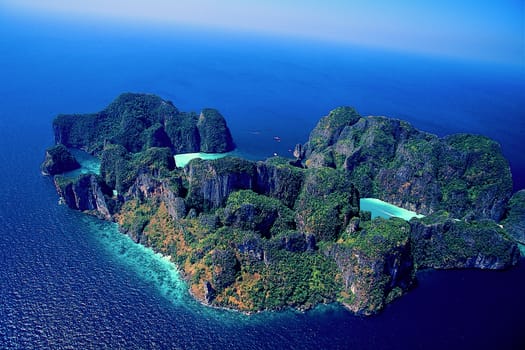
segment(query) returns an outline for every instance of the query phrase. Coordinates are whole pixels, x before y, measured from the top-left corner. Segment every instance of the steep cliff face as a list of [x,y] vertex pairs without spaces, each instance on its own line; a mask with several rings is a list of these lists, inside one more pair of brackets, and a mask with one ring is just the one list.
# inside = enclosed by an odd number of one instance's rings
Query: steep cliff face
[[505,204],[511,196],[512,182],[509,164],[503,156],[499,145],[494,141],[482,136],[461,134],[440,139],[433,135],[419,131],[406,122],[382,117],[358,118],[357,113],[349,108],[333,110],[328,116],[323,118],[312,132],[306,146],[306,167],[331,167],[345,169],[363,197],[375,197],[402,207],[428,215],[443,208],[456,217],[484,218],[500,220],[504,214]]
[[162,148],[152,147],[142,152],[134,153],[128,152],[122,145],[107,144],[101,153],[101,162],[100,173],[105,182],[119,193],[124,194],[136,180],[138,176],[145,173],[154,174],[158,177],[167,176],[171,171],[175,169],[175,161],[169,148]]
[[[305,150],[307,158],[311,159],[315,159],[314,154],[324,150],[337,143],[341,136],[341,134],[346,128],[355,124],[361,119],[359,115],[352,107],[340,107],[333,110],[325,117],[321,118],[316,127],[312,130],[307,144]],[[328,166],[334,163],[334,159],[330,159],[323,165]],[[301,153],[303,153],[299,147],[296,157],[299,158]],[[320,157],[320,161],[325,157]],[[324,163],[317,163],[320,165]]]
[[414,281],[415,273],[410,244],[410,226],[401,219],[393,219],[387,220],[379,218],[371,222],[362,223],[358,231],[350,230],[336,243],[330,246],[325,250],[326,254],[334,259],[342,276],[343,289],[341,293],[341,300],[346,307],[357,314],[369,315],[378,312],[390,301],[406,292]]
[[434,268],[441,269],[464,268],[499,269],[507,268],[514,265],[518,262],[520,254],[516,244],[510,240],[502,227],[491,220],[484,220],[476,222],[468,222],[452,219],[445,213],[439,213],[426,218],[410,220],[411,230],[412,249],[415,262],[419,268]]
[[[229,157],[208,161],[195,159],[182,169],[175,168],[173,151],[222,151],[232,147],[231,136],[221,115],[215,110],[204,110],[200,115],[181,113],[169,103],[150,95],[124,94],[101,113],[90,115],[57,117],[54,124],[58,140],[95,152],[101,159],[101,175],[84,175],[74,179],[55,176],[57,191],[69,207],[118,222],[122,231],[139,243],[170,256],[182,271],[195,297],[210,305],[246,311],[275,310],[291,307],[303,310],[324,302],[339,301],[356,314],[369,315],[378,312],[389,302],[411,288],[417,268],[466,268],[503,269],[518,263],[519,251],[505,230],[522,232],[524,192],[516,194],[508,206],[503,228],[489,218],[499,219],[508,200],[510,172],[497,144],[482,136],[456,135],[442,139],[417,130],[405,122],[381,117],[362,118],[350,107],[337,108],[319,122],[306,145],[295,147],[295,162],[277,157],[258,162]],[[366,196],[374,196],[409,209],[436,214],[408,223],[400,219],[370,219],[370,212],[359,211],[360,190]],[[84,134],[80,132],[87,126],[93,126]],[[438,211],[446,207],[450,213]]]
[[254,191],[261,194],[281,200],[287,206],[291,208],[293,207],[299,194],[304,178],[304,172],[300,169],[290,165],[288,160],[281,158],[274,157],[264,162],[257,162],[256,167],[257,175],[255,181]]
[[132,200],[145,201],[153,199],[158,199],[164,203],[169,214],[175,221],[186,216],[187,212],[185,202],[181,196],[183,195],[182,182],[180,178],[173,178],[169,180],[156,177],[150,173],[141,173],[126,193],[124,197],[128,200]]
[[512,238],[516,240],[522,244],[525,244],[525,190],[520,190],[514,194],[508,204],[507,210],[506,217],[502,224]]
[[305,178],[297,200],[295,206],[297,227],[299,231],[314,235],[317,240],[336,240],[349,222],[352,217],[359,215],[359,193],[342,171],[325,167],[305,170]]
[[234,149],[233,139],[229,130],[223,117],[217,110],[208,108],[207,109],[203,109],[198,119],[197,126],[200,137],[200,151],[207,153],[222,153],[230,151]]
[[207,152],[225,152],[233,150],[234,146],[230,132],[223,117],[216,110],[206,109],[200,114],[180,112],[170,101],[166,101],[154,95],[126,93],[119,96],[105,109],[98,113],[78,115],[58,115],[53,122],[53,127],[56,143],[60,143],[68,147],[83,149],[91,153],[100,153],[107,143],[122,145],[128,152],[140,152],[152,147],[169,147],[174,153]]
[[290,165],[288,160],[276,157],[269,159],[264,162],[253,162],[236,158],[228,157],[212,161],[205,161],[198,159],[191,161],[184,171],[189,185],[188,204],[199,210],[207,210],[211,208],[217,208],[222,205],[229,194],[237,190],[249,189],[259,194],[278,199],[289,208],[293,208],[303,185],[305,173],[302,169]]
[[44,175],[54,175],[62,173],[80,168],[80,164],[78,162],[67,148],[61,144],[60,144],[47,148],[45,155],[45,159],[41,167],[41,170]]
[[281,233],[295,230],[294,213],[277,199],[258,194],[249,190],[240,190],[230,194],[223,210],[217,212],[221,223],[226,226],[242,230],[257,232],[261,237],[270,238],[273,236],[280,236]]
[[193,207],[201,211],[204,210],[215,209],[224,204],[229,194],[236,190],[246,189],[250,189],[254,187],[256,171],[254,162],[247,161],[242,159],[228,157],[209,162],[198,159],[191,161],[185,170],[189,185],[189,189],[187,201],[189,207]]
[[76,179],[69,179],[59,176],[55,176],[54,181],[57,191],[61,197],[70,208],[82,211],[90,211],[107,220],[112,220],[111,212],[108,205],[108,196],[111,196],[111,192],[99,176],[91,174],[82,175]]

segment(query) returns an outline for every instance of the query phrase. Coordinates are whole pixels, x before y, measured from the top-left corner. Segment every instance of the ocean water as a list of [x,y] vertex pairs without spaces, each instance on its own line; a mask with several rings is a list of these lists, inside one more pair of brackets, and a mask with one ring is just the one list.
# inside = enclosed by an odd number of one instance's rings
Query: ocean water
[[118,233],[115,226],[61,206],[51,180],[38,172],[46,147],[52,144],[51,120],[57,113],[82,113],[100,110],[122,91],[152,92],[171,100],[182,110],[198,110],[204,107],[218,108],[227,119],[239,150],[257,160],[276,153],[286,156],[296,143],[305,141],[319,117],[338,105],[353,105],[363,114],[381,114],[407,119],[417,127],[440,135],[468,131],[488,135],[499,141],[513,168],[516,188],[523,188],[525,183],[522,137],[524,131],[525,89],[522,69],[425,57],[272,38],[180,30],[168,33],[152,30],[144,33],[130,27],[99,28],[95,25],[63,21],[48,22],[0,15],[0,94],[0,171],[2,178],[0,200],[0,349],[80,348],[177,349],[520,349],[525,345],[525,261],[509,271],[425,271],[418,274],[418,287],[374,317],[358,318],[337,305],[327,305],[304,314],[291,311],[246,316],[235,312],[206,308],[191,298],[174,265]]

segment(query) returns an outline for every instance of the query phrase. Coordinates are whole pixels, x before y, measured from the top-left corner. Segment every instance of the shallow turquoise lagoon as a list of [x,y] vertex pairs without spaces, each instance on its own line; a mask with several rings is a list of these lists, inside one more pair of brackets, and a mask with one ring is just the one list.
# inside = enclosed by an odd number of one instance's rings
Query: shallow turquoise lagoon
[[360,198],[360,206],[361,210],[368,211],[372,212],[372,218],[380,217],[385,218],[398,217],[408,221],[414,217],[419,218],[424,217],[424,215],[418,214],[416,212],[410,211],[405,209],[383,201],[375,198]]

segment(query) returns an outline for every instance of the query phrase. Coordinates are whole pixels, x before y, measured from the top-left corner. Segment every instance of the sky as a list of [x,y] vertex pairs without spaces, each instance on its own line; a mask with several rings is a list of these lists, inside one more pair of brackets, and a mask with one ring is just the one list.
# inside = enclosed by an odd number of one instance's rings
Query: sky
[[470,0],[352,0],[144,0],[0,0],[0,11],[6,10],[46,17],[61,17],[100,21],[133,23],[138,26],[158,25],[166,27],[185,25],[210,29],[224,29],[232,31],[260,33],[274,35],[306,38],[365,46],[505,63],[525,66],[525,0],[492,0],[488,1]]

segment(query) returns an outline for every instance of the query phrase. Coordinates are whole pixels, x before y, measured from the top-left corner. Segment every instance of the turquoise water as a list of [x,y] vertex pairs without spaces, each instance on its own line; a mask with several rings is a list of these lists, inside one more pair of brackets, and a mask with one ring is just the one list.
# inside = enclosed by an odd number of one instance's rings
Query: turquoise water
[[0,106],[0,171],[3,183],[0,198],[0,349],[333,349],[524,349],[525,269],[523,262],[517,268],[501,272],[471,271],[443,271],[419,273],[417,287],[372,318],[356,317],[338,305],[323,306],[305,314],[291,311],[246,316],[235,312],[206,308],[191,298],[176,269],[162,257],[118,234],[115,226],[57,205],[57,195],[51,179],[40,176],[39,168],[45,149],[53,143],[51,121],[59,113],[86,113],[99,111],[123,91],[150,92],[171,100],[180,110],[189,111],[209,107],[217,108],[226,117],[238,149],[259,160],[277,153],[286,157],[297,143],[303,143],[319,118],[337,105],[354,105],[363,115],[380,114],[407,119],[417,127],[438,134],[471,131],[498,139],[511,162],[518,189],[525,185],[525,161],[522,150],[525,106],[523,72],[503,67],[304,42],[290,42],[274,38],[247,38],[217,33],[141,33],[115,28],[98,32],[91,27],[78,27],[75,23],[45,22],[9,18],[0,14],[0,74],[6,83],[0,85],[3,102]]
[[372,218],[381,217],[387,219],[391,217],[398,217],[408,221],[414,217],[421,218],[425,216],[417,213],[394,205],[380,200],[375,198],[360,198],[360,206],[361,210],[368,211],[372,212]]
[[81,168],[62,174],[67,177],[75,178],[79,175],[84,174],[95,174],[100,175],[100,171],[101,163],[98,158],[93,156],[86,152],[80,150],[72,149],[70,151],[80,164]]
[[118,231],[118,226],[114,223],[108,223],[90,219],[87,221],[90,231],[93,235],[111,255],[118,259],[119,263],[123,264],[145,282],[150,284],[165,298],[175,305],[180,306],[184,304],[183,301],[188,299],[187,285],[181,277],[179,271],[171,261],[169,257],[156,253],[151,249],[136,243],[130,238]]
[[198,153],[191,153],[179,154],[175,155],[175,159],[176,165],[178,168],[182,168],[186,166],[191,160],[199,158],[199,159],[208,160],[213,160],[223,158],[227,156],[234,154],[230,152],[228,153],[204,153],[200,152]]

